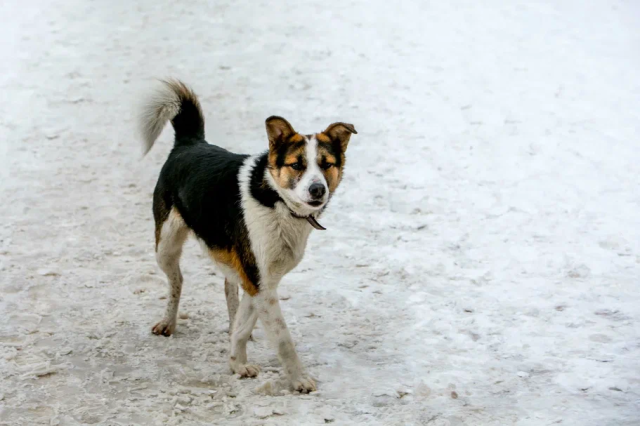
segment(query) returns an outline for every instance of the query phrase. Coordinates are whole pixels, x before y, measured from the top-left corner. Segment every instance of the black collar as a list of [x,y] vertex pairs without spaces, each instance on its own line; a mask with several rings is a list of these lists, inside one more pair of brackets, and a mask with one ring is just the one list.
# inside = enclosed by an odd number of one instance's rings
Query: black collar
[[313,227],[318,230],[327,230],[323,226],[319,224],[313,215],[305,216],[301,216],[290,210],[291,215],[296,218],[302,219],[306,219],[309,223]]

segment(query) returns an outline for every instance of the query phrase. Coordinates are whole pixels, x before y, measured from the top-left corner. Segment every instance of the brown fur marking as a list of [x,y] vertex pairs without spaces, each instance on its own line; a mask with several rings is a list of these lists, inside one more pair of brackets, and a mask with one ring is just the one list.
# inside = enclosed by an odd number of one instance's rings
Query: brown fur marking
[[330,143],[331,141],[331,139],[326,134],[322,133],[319,133],[315,135],[318,142],[325,143]]
[[215,261],[221,263],[234,270],[239,276],[243,290],[251,296],[255,296],[258,292],[258,286],[250,280],[245,271],[239,256],[235,249],[228,250],[218,249],[209,249],[209,252]]

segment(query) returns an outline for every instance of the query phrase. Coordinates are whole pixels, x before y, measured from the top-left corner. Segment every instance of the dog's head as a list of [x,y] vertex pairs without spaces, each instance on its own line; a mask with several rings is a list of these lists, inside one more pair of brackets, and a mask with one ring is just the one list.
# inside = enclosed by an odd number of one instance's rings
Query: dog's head
[[345,123],[332,123],[323,132],[311,135],[300,135],[284,118],[272,116],[266,120],[266,128],[269,141],[268,166],[269,173],[272,178],[272,184],[291,210],[302,216],[307,216],[322,209],[338,186],[341,180],[345,161],[345,154],[351,134],[357,133],[353,125]]

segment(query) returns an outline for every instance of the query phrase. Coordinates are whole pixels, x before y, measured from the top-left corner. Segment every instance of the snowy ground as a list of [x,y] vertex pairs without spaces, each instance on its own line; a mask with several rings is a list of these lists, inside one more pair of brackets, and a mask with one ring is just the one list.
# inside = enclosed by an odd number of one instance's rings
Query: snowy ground
[[[1,6],[0,107],[0,424],[5,425],[201,425],[549,425],[640,425],[640,7],[635,1],[502,1],[398,2],[156,1],[4,0]],[[313,233],[305,260],[281,285],[283,308],[305,366],[318,379],[319,391],[306,397],[282,392],[277,359],[258,328],[248,355],[264,368],[257,380],[240,380],[229,374],[223,280],[192,241],[182,262],[186,281],[178,333],[170,339],[153,336],[149,329],[164,311],[165,280],[154,261],[151,192],[171,144],[169,130],[144,160],[133,132],[133,106],[155,77],[179,76],[196,88],[206,111],[208,140],[235,151],[258,152],[266,147],[263,119],[272,114],[284,115],[302,132],[317,131],[336,119],[354,123],[360,133],[351,140],[346,177],[323,223],[329,230]]]

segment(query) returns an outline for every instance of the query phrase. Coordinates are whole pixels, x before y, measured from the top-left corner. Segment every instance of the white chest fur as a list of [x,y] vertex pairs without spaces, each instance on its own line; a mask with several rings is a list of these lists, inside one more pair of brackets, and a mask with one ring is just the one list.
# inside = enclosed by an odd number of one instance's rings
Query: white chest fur
[[302,259],[309,235],[312,229],[309,223],[305,220],[293,217],[289,210],[283,202],[276,203],[276,208],[265,207],[251,196],[249,187],[251,173],[256,161],[256,157],[251,157],[246,160],[239,173],[240,190],[242,198],[241,202],[252,247],[260,273],[261,281],[260,285],[277,286],[281,278],[296,266]]

